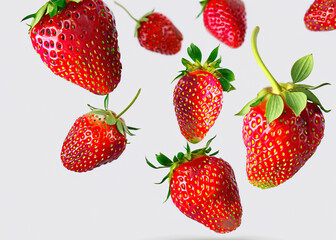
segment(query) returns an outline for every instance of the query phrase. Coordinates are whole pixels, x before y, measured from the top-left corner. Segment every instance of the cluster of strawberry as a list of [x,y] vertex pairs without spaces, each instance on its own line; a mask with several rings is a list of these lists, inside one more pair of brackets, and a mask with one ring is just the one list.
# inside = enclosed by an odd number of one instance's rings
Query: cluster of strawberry
[[[70,130],[63,144],[61,158],[64,166],[71,171],[85,172],[117,159],[124,151],[127,143],[126,134],[133,135],[130,131],[138,129],[127,126],[121,116],[136,100],[141,90],[120,115],[108,109],[109,95],[119,84],[122,70],[115,19],[113,13],[102,0],[49,0],[38,12],[23,19],[33,18],[30,28],[30,37],[34,48],[46,65],[57,75],[97,95],[106,95],[103,109],[98,109],[89,105],[91,111],[78,118]],[[315,152],[324,135],[324,118],[321,110],[328,112],[311,91],[327,84],[322,84],[316,87],[299,83],[308,77],[313,68],[313,56],[308,55],[296,61],[291,70],[292,83],[278,83],[265,66],[259,55],[255,41],[260,28],[256,27],[252,35],[252,50],[259,65],[271,83],[271,87],[265,88],[237,114],[244,116],[242,135],[247,149],[247,158],[246,169],[248,180],[254,185],[261,188],[275,187],[289,179],[300,169]],[[157,167],[146,159],[147,164],[154,169],[170,168],[169,172],[160,183],[168,179],[169,183],[168,196],[182,213],[219,233],[227,233],[241,226],[242,208],[238,189],[233,170],[227,162],[216,156],[218,152],[211,153],[211,138],[203,148],[192,151],[187,143],[186,153],[179,152],[172,160],[161,153],[155,156],[161,166]],[[234,73],[230,69],[220,67],[221,59],[218,55],[219,46],[214,49],[203,64],[201,50],[192,43],[187,51],[192,61],[183,58],[182,63],[185,67],[176,78],[177,82],[173,95],[173,102],[178,123],[181,133],[189,143],[196,144],[203,140],[208,132],[215,123],[222,109],[223,93],[236,89],[232,84],[235,79]],[[244,3],[240,0],[205,0],[201,2],[204,24],[210,33],[220,41],[233,48],[241,46],[244,41],[246,29],[246,15]],[[167,55],[175,54],[181,50],[182,34],[166,16],[153,10],[137,20],[123,6],[116,2],[121,7],[137,22],[135,33],[141,46],[151,51]],[[307,12],[304,19],[308,29],[314,31],[333,30],[336,25],[335,0],[316,0]]]

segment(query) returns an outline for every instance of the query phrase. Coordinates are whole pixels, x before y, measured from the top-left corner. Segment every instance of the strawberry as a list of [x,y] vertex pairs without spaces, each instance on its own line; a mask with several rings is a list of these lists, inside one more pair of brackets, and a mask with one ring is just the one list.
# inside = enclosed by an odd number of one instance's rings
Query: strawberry
[[133,17],[126,8],[119,3],[114,2],[119,6],[125,10],[131,18],[137,22],[135,32],[135,37],[137,37],[139,42],[141,46],[148,50],[166,55],[172,55],[177,53],[180,51],[183,38],[182,34],[168,18],[164,15],[160,13],[152,11],[146,14],[141,18],[139,20]]
[[80,172],[85,172],[117,159],[124,152],[127,143],[126,134],[133,135],[129,130],[138,130],[135,128],[127,127],[124,121],[121,117],[135,101],[141,91],[139,90],[135,98],[132,102],[123,112],[118,115],[114,112],[108,109],[108,94],[105,99],[105,110],[90,107],[92,111],[78,118],[70,130],[63,144],[61,154],[61,159],[64,166],[71,171]]
[[217,233],[227,233],[233,231],[241,225],[242,209],[238,188],[235,178],[234,172],[229,163],[220,158],[214,156],[219,152],[209,155],[211,149],[209,145],[212,139],[207,144],[205,148],[191,151],[189,145],[186,146],[187,153],[180,153],[171,160],[163,154],[156,155],[157,161],[163,166],[157,167],[151,163],[146,159],[148,165],[155,169],[167,167],[170,168],[170,172],[163,179],[160,183],[162,183],[169,178],[169,190],[166,202],[171,195],[172,201],[179,210],[188,217],[204,225]]
[[175,79],[180,78],[174,90],[173,97],[173,101],[176,115],[179,127],[182,134],[190,143],[197,143],[202,140],[213,125],[218,117],[222,108],[223,91],[230,91],[234,89],[230,82],[235,79],[232,70],[220,68],[221,57],[216,60],[218,53],[218,46],[213,50],[204,64],[201,64],[202,56],[200,49],[193,44],[187,49],[189,55],[194,62],[194,64],[183,58],[182,63],[187,69],[180,71],[180,75]]
[[247,26],[246,25],[246,15],[244,2],[241,0],[204,0],[200,2],[203,7],[202,11],[199,15],[203,14],[203,20],[205,28],[216,38],[227,45],[232,48],[238,48],[243,44],[245,36]]
[[336,0],[315,0],[314,2],[307,11],[304,17],[304,21],[307,28],[308,29],[312,31],[325,31],[334,30],[336,27]]
[[307,161],[315,152],[320,143],[324,135],[325,121],[321,110],[328,112],[321,104],[317,97],[310,91],[329,84],[325,83],[315,87],[299,83],[310,75],[313,67],[313,57],[311,54],[304,57],[295,62],[291,70],[291,74],[293,82],[289,83],[278,83],[267,69],[261,59],[257,50],[256,43],[256,38],[260,28],[257,26],[252,35],[252,47],[254,55],[258,63],[268,78],[272,86],[264,89],[237,114],[244,116],[242,135],[244,143],[247,149],[247,161],[246,165],[247,177],[251,184],[264,189],[274,187],[286,181],[296,174]]
[[121,68],[120,57],[115,20],[113,14],[107,6],[102,0],[50,0],[35,14],[30,15],[23,19],[33,18],[30,30],[30,37],[34,48],[41,58],[44,63],[50,68],[52,72],[61,77],[86,89],[95,94],[101,95],[105,95],[111,92],[116,88],[120,81]]

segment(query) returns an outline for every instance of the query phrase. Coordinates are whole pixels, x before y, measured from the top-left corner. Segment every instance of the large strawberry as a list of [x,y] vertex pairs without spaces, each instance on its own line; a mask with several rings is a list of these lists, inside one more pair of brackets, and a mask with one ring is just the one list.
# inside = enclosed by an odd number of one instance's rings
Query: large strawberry
[[141,46],[148,50],[159,53],[167,55],[172,55],[177,53],[180,51],[183,38],[182,34],[168,18],[164,15],[160,13],[152,11],[146,14],[141,18],[139,20],[133,17],[126,8],[119,3],[115,2],[118,6],[123,8],[128,14],[131,18],[137,22],[135,32],[135,37],[137,37],[139,42]]
[[234,79],[234,74],[228,69],[220,68],[221,58],[216,59],[218,55],[218,46],[213,50],[208,58],[203,65],[201,64],[202,56],[200,49],[192,43],[188,50],[189,57],[195,62],[193,63],[183,58],[182,63],[186,68],[186,70],[182,70],[177,78],[180,78],[174,90],[173,98],[176,116],[182,134],[190,143],[197,143],[202,140],[213,125],[218,117],[222,108],[223,91],[230,91],[235,88],[230,84]]
[[312,55],[308,55],[298,60],[293,66],[291,72],[293,83],[278,83],[267,69],[261,59],[257,50],[256,43],[256,39],[259,29],[257,26],[252,35],[252,47],[254,55],[258,63],[270,81],[272,87],[268,87],[259,92],[258,96],[247,104],[238,115],[245,115],[242,133],[244,142],[247,149],[247,159],[246,168],[248,179],[252,185],[262,188],[269,188],[277,186],[289,179],[300,169],[315,152],[324,135],[325,121],[320,108],[325,111],[317,97],[310,91],[327,84],[326,83],[316,87],[299,83],[308,77],[312,70],[313,64],[313,59]]
[[203,7],[202,11],[199,15],[203,13],[203,21],[206,28],[212,35],[220,41],[232,48],[237,48],[243,44],[245,36],[247,26],[246,25],[246,15],[244,2],[241,0],[205,0],[200,2]]
[[127,127],[121,116],[134,102],[140,93],[140,89],[136,96],[129,106],[122,112],[118,115],[114,112],[108,109],[108,94],[105,99],[105,109],[99,109],[91,107],[92,111],[78,118],[70,130],[63,144],[61,154],[61,159],[64,166],[71,171],[80,172],[85,172],[117,159],[124,151],[127,143],[126,134],[133,135],[129,130],[136,130],[136,128]]
[[163,178],[162,183],[169,178],[169,190],[167,200],[170,196],[176,207],[184,214],[190,218],[206,226],[212,230],[219,233],[225,233],[233,231],[240,226],[242,214],[242,208],[238,189],[233,170],[227,162],[220,158],[214,157],[218,152],[209,155],[211,149],[209,145],[212,139],[207,144],[205,148],[191,151],[188,144],[185,153],[180,152],[171,160],[163,154],[156,155],[157,161],[163,166],[156,167],[146,159],[148,165],[155,169],[167,167],[170,168],[170,172]]
[[120,56],[117,37],[118,37],[114,15],[102,0],[50,0],[35,14],[30,15],[23,19],[33,18],[30,30],[30,37],[34,48],[41,58],[44,63],[57,75],[88,90],[93,93],[100,95],[106,95],[115,89],[120,81],[121,69]]
[[308,29],[312,31],[325,31],[334,30],[336,27],[336,0],[315,0],[314,2],[307,11],[304,17],[304,21],[307,28]]

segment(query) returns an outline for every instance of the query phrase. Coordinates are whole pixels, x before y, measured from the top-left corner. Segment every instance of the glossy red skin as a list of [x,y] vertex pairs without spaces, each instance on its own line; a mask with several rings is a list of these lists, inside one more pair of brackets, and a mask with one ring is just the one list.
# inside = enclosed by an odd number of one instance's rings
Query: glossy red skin
[[167,17],[160,13],[153,13],[147,17],[145,17],[149,20],[145,22],[141,22],[141,26],[138,30],[138,39],[141,46],[148,50],[159,53],[167,55],[171,55],[175,54],[179,52],[181,48],[183,37],[181,33]]
[[49,15],[45,15],[35,27],[31,31],[31,39],[33,47],[40,56],[43,62],[57,75],[88,90],[94,94],[105,95],[111,92],[116,88],[120,81],[121,70],[120,55],[118,47],[117,33],[114,15],[105,4],[100,0],[83,0],[81,3],[69,2],[63,10],[51,19]]
[[186,139],[188,141],[192,143],[196,143],[202,140],[213,125],[218,117],[222,108],[223,94],[223,89],[217,78],[211,73],[204,71],[194,71],[182,77],[178,82],[174,90],[174,100],[175,111],[181,133]]
[[312,31],[325,31],[334,30],[336,27],[336,0],[315,0],[315,1],[310,7],[307,11],[304,17],[304,21],[307,28],[308,29]]
[[172,201],[181,212],[190,218],[198,222],[219,233],[226,233],[234,230],[240,226],[242,214],[242,208],[238,189],[233,170],[229,164],[223,160],[215,157],[206,156],[202,156],[196,158],[189,162],[183,164],[176,169],[173,174],[170,185]]
[[247,148],[247,159],[246,168],[248,179],[250,183],[261,188],[268,188],[277,186],[286,181],[296,174],[299,170],[315,152],[324,135],[325,122],[321,111],[315,104],[308,102],[306,107],[298,117],[286,105],[282,115],[267,126],[265,114],[265,100],[262,104],[252,108],[248,114],[244,117],[243,134],[244,143]]
[[125,150],[127,139],[117,130],[116,125],[110,125],[106,124],[105,119],[106,116],[92,114],[88,113],[78,118],[70,130],[63,144],[61,154],[61,159],[64,166],[71,171],[80,172],[85,172],[117,159],[123,152]]
[[243,43],[245,38],[246,28],[246,15],[245,6],[242,0],[210,0],[207,4],[204,10],[203,14],[203,18],[204,24],[207,30],[216,38],[227,45],[232,48],[236,48],[240,47]]

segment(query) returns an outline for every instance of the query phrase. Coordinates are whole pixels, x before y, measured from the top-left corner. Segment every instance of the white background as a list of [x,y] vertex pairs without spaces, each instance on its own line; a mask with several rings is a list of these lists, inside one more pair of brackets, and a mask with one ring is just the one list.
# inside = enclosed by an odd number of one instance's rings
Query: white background
[[[0,198],[0,240],[69,240],[78,239],[157,240],[211,240],[218,239],[241,240],[291,240],[336,239],[334,228],[336,223],[335,194],[335,124],[336,120],[335,77],[336,30],[332,32],[316,33],[306,30],[302,18],[313,0],[245,0],[247,15],[247,30],[245,43],[238,49],[231,49],[223,44],[219,45],[224,67],[229,68],[236,73],[235,91],[225,95],[223,109],[216,123],[203,142],[192,147],[202,148],[209,138],[217,135],[212,147],[220,150],[219,156],[229,162],[235,171],[243,207],[242,225],[234,232],[224,235],[219,235],[185,216],[169,201],[163,204],[168,188],[167,184],[155,185],[167,171],[150,169],[145,163],[145,156],[154,161],[156,153],[161,152],[171,156],[182,150],[186,143],[179,131],[172,103],[172,95],[175,84],[170,81],[183,69],[180,59],[187,56],[186,49],[192,42],[201,48],[205,57],[220,43],[204,29],[202,18],[195,19],[201,8],[197,0],[119,0],[138,18],[154,8],[169,17],[184,35],[182,50],[175,56],[166,56],[150,52],[142,48],[133,36],[135,23],[125,12],[111,1],[105,1],[115,14],[123,67],[121,83],[110,96],[110,108],[118,113],[124,109],[141,87],[142,92],[137,102],[124,116],[127,124],[141,128],[135,137],[129,137],[130,144],[120,158],[110,164],[83,174],[68,171],[61,165],[60,152],[63,141],[76,118],[89,111],[86,103],[102,108],[104,97],[95,95],[54,75],[42,62],[33,49],[28,34],[28,27],[19,21],[25,16],[35,11],[44,4],[44,0],[26,1],[2,1],[0,44],[1,52],[0,119],[1,133]],[[261,26],[258,41],[259,51],[264,61],[277,80],[281,82],[290,82],[290,70],[293,63],[302,56],[313,53],[315,62],[314,70],[305,83],[315,85],[325,82],[334,84],[315,91],[326,108],[334,108],[332,112],[325,114],[326,124],[325,136],[317,151],[299,173],[286,183],[274,189],[262,190],[249,184],[245,172],[245,159],[246,151],[241,137],[242,117],[233,116],[246,102],[255,97],[258,92],[269,84],[253,57],[250,45],[250,37],[255,25]]]

